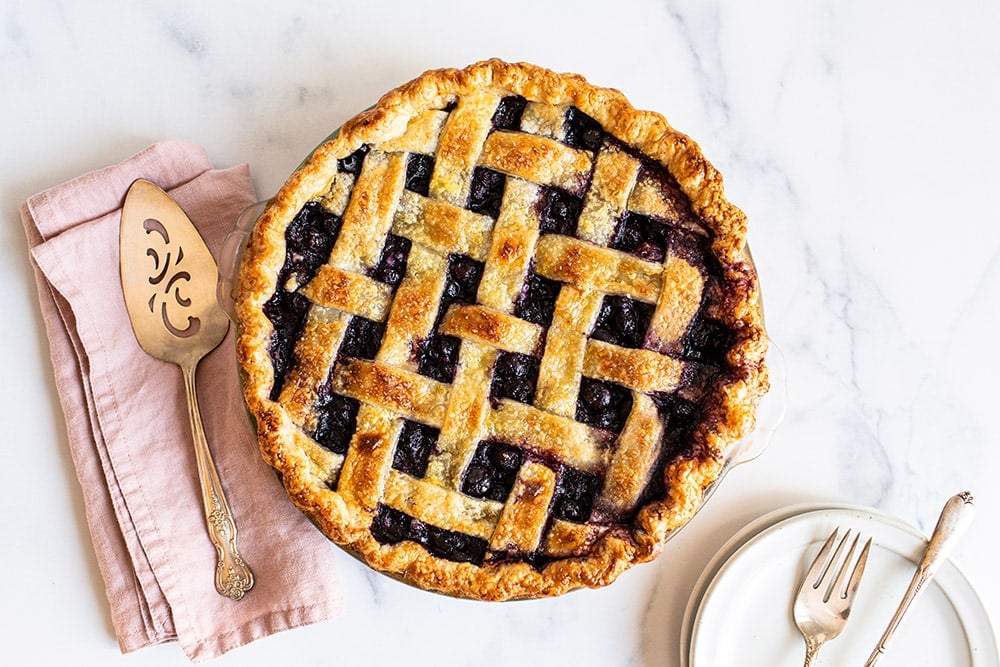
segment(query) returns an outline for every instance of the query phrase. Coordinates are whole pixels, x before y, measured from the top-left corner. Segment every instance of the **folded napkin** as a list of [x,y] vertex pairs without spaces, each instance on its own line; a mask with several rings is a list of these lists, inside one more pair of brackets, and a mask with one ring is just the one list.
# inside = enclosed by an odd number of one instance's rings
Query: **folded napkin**
[[31,197],[20,209],[35,267],[40,301],[72,456],[83,492],[87,518],[121,650],[127,652],[176,639],[192,661],[206,660],[269,634],[338,616],[340,604],[331,545],[290,503],[274,473],[262,462],[240,392],[232,328],[223,343],[200,363],[197,376],[201,409],[210,446],[238,526],[240,552],[255,574],[255,586],[239,603],[220,596],[214,589],[215,550],[206,531],[180,368],[148,356],[139,346],[131,330],[119,282],[118,240],[121,206],[128,187],[136,178],[147,178],[169,192],[192,219],[216,257],[240,212],[256,200],[247,165],[215,171],[202,147],[189,142],[167,140],[118,164],[83,176]]

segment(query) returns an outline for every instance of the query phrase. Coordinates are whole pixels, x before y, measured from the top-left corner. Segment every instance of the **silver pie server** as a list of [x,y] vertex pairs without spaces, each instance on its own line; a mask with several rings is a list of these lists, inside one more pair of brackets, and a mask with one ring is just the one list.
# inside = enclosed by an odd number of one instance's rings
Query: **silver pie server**
[[229,329],[230,321],[216,300],[217,265],[200,234],[177,203],[155,184],[140,178],[130,186],[122,211],[120,231],[120,274],[124,298],[134,333],[141,347],[151,356],[180,366],[183,376],[208,534],[217,551],[215,587],[220,594],[234,600],[241,600],[254,584],[253,574],[237,550],[237,528],[208,446],[197,399],[195,376],[198,362],[220,344]]
[[962,492],[950,498],[945,505],[930,539],[922,559],[897,609],[872,653],[866,662],[864,667],[871,667],[876,664],[885,652],[888,644],[906,613],[934,576],[972,520],[974,513],[973,497],[969,492]]

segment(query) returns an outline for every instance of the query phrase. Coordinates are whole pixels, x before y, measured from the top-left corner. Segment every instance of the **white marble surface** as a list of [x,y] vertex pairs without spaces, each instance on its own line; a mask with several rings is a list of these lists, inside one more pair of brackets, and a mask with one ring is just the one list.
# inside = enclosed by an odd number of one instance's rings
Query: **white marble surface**
[[119,658],[67,448],[17,206],[28,195],[85,171],[117,161],[162,138],[198,140],[219,167],[249,161],[260,195],[270,195],[311,146],[384,91],[430,67],[465,64],[489,56],[532,61],[620,88],[640,107],[656,109],[697,140],[727,178],[727,194],[751,219],[751,242],[762,276],[770,331],[788,359],[788,416],[763,457],[733,472],[694,523],[670,542],[658,562],[636,568],[606,590],[573,593],[561,599],[498,605],[458,601],[405,588],[338,554],[346,604],[343,619],[271,637],[217,660],[220,665],[270,665],[292,651],[298,664],[539,664],[675,665],[682,610],[702,566],[737,528],[772,509],[800,502],[843,502],[875,506],[929,532],[946,497],[965,488],[976,493],[978,517],[953,556],[993,614],[1000,614],[1000,587],[996,580],[1000,429],[996,417],[1000,312],[1000,220],[995,202],[1000,109],[1000,6],[995,2],[691,2],[652,0],[475,3],[249,2],[240,3],[160,2],[7,2],[0,4],[0,222],[0,312],[4,313],[6,454],[0,470],[3,589],[0,604],[2,649],[36,664],[185,664],[176,644]]

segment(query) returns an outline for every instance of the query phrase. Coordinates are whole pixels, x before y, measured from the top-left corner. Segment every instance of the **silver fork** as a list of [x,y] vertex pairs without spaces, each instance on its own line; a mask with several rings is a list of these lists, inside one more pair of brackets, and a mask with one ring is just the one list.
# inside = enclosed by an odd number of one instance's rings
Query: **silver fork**
[[830,552],[839,535],[839,528],[832,532],[815,558],[796,597],[793,610],[794,619],[805,640],[806,648],[804,667],[812,665],[819,648],[828,641],[840,635],[846,625],[866,565],[871,543],[871,538],[865,543],[853,568],[849,568],[860,537],[856,535],[846,556],[841,561],[841,556],[850,537],[851,530],[846,531],[831,558]]

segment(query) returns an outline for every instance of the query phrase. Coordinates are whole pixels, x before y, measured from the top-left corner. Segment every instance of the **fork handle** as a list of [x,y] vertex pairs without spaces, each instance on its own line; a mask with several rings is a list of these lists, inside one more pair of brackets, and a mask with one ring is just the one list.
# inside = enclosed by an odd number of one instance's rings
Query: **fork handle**
[[874,650],[866,662],[864,667],[871,667],[876,664],[886,650],[887,645],[897,629],[903,617],[947,558],[950,552],[970,523],[974,515],[973,496],[968,492],[962,492],[949,499],[943,509],[922,559],[897,609]]
[[819,650],[821,644],[814,640],[812,641],[806,640],[806,649],[805,660],[802,667],[810,667],[814,662]]
[[215,589],[222,595],[236,601],[241,600],[254,584],[253,574],[239,553],[236,542],[237,527],[224,493],[220,479],[208,446],[200,413],[195,385],[195,365],[182,365],[190,419],[194,442],[199,480],[209,536],[217,551],[217,563],[215,577]]

